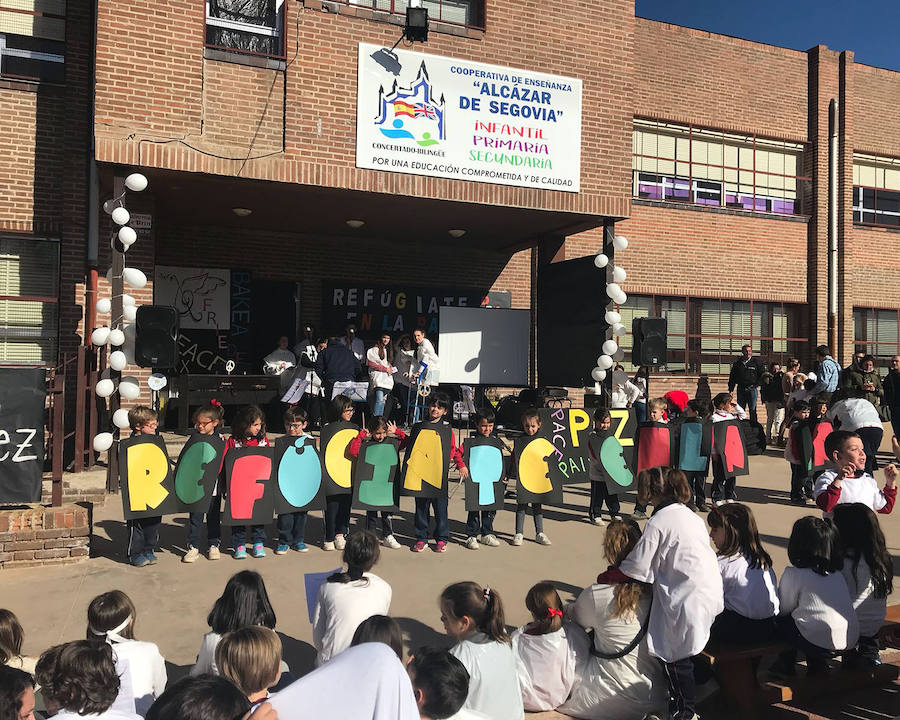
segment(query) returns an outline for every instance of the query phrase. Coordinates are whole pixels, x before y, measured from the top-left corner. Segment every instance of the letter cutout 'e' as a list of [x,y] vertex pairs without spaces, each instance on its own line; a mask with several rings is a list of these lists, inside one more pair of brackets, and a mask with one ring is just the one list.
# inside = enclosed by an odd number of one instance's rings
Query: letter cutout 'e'
[[280,492],[286,501],[296,507],[303,507],[312,502],[318,492],[322,482],[322,471],[320,459],[313,448],[306,445],[308,439],[304,437],[298,437],[282,456],[278,468],[278,484]]
[[349,489],[352,485],[352,460],[347,457],[347,447],[359,433],[356,429],[347,428],[339,431],[331,438],[325,450],[325,466],[328,473],[337,485]]
[[614,436],[609,436],[603,442],[600,449],[599,460],[605,471],[614,482],[623,487],[627,487],[631,485],[633,481],[633,475],[626,463],[623,454],[624,448],[618,439]]
[[205,472],[205,465],[219,458],[218,450],[211,444],[206,442],[197,442],[189,448],[180,459],[175,473],[175,492],[179,499],[186,504],[193,504],[203,499],[205,492],[203,484],[203,479]]
[[518,461],[519,480],[523,487],[530,492],[536,494],[549,493],[553,488],[549,475],[549,469],[546,458],[555,452],[553,444],[545,438],[537,438],[526,445]]
[[236,519],[250,519],[253,515],[253,506],[256,501],[262,499],[265,492],[265,482],[270,478],[272,466],[272,460],[269,456],[257,455],[248,455],[237,458],[234,462],[231,477],[230,490],[231,496],[230,500],[232,517]]
[[141,443],[130,446],[127,451],[127,475],[129,486],[129,503],[132,511],[139,512],[159,507],[170,493],[161,485],[166,479],[169,469],[168,459],[163,451],[156,445],[152,443]]
[[409,455],[404,481],[404,488],[409,491],[417,492],[422,490],[422,482],[428,483],[438,489],[442,488],[444,472],[444,465],[443,448],[440,434],[435,430],[424,428],[419,431],[413,446],[407,451]]

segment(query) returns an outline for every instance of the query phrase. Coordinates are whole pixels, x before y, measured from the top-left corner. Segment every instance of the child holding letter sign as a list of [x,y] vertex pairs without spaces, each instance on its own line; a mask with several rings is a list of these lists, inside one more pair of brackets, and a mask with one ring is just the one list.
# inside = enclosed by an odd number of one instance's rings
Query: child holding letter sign
[[[305,542],[305,529],[309,511],[304,510],[278,514],[277,518],[278,542],[275,551],[275,555],[285,555],[291,548],[299,552],[308,552],[308,548]],[[289,407],[284,414],[284,425],[289,437],[311,437],[305,431],[308,421],[307,411],[297,407]]]
[[[136,567],[142,567],[158,563],[154,551],[158,540],[160,527],[162,523],[161,516],[128,519],[127,524],[129,535],[127,551],[130,564]],[[128,418],[132,436],[141,435],[156,435],[158,423],[158,413],[147,406],[139,405],[128,411]]]
[[[531,408],[523,412],[521,422],[526,436],[535,436],[541,429],[541,418],[537,409]],[[550,539],[543,531],[543,522],[542,505],[538,503],[531,503],[532,511],[537,543],[546,546],[552,545]],[[528,503],[517,503],[515,523],[515,534],[512,541],[512,546],[521,546],[524,539],[524,526]],[[517,458],[513,456],[511,464],[513,471],[517,472]]]
[[[248,405],[240,408],[235,416],[232,426],[232,435],[226,443],[226,452],[234,448],[249,447],[268,447],[269,443],[266,434],[265,419],[261,409],[254,405]],[[247,555],[245,544],[247,529],[246,525],[235,525],[232,529],[232,544],[234,548],[234,559],[246,559]],[[253,525],[251,529],[252,553],[254,558],[260,558],[265,557],[266,553],[264,545],[266,538],[265,530],[263,525]]]
[[[220,560],[221,524],[221,497],[217,483],[213,491],[209,507],[206,513],[208,546],[208,560]],[[194,427],[197,433],[203,435],[212,435],[217,434],[224,439],[219,431],[224,419],[223,405],[213,398],[209,404],[198,408],[193,417]],[[200,540],[200,532],[203,524],[204,512],[189,512],[188,551],[182,559],[183,563],[193,563],[199,558],[200,554],[198,547]]]
[[[477,511],[468,512],[467,519],[467,538],[464,546],[469,549],[479,549],[479,543],[493,547],[499,546],[499,542],[494,534],[493,523],[496,514],[496,510]],[[495,414],[491,408],[483,408],[478,410],[474,417],[475,426],[478,436],[486,438],[492,436],[494,432]],[[465,442],[464,442],[460,449],[465,457]]]

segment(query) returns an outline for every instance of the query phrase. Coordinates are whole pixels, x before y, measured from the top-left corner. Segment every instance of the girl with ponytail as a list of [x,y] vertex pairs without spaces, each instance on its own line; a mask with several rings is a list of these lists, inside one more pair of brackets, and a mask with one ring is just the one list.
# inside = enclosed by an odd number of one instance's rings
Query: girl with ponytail
[[377,562],[380,554],[378,538],[370,531],[359,531],[350,536],[343,551],[343,560],[347,567],[345,571],[333,573],[320,588],[316,603],[313,622],[313,642],[318,652],[316,664],[321,665],[350,646],[358,626],[365,620],[374,615],[388,615],[392,594],[391,586],[378,576],[370,572]]
[[524,720],[524,710],[510,638],[506,628],[502,601],[496,590],[470,582],[459,582],[446,587],[440,597],[441,620],[448,635],[458,643],[449,651],[462,662],[470,676],[469,691],[464,707],[491,717],[512,720]]
[[568,698],[576,679],[576,648],[581,650],[580,657],[587,657],[587,639],[585,633],[579,628],[563,622],[564,613],[561,600],[554,586],[548,582],[540,582],[533,586],[526,595],[525,603],[534,621],[514,631],[511,638],[524,709],[531,712],[537,712],[554,710]]

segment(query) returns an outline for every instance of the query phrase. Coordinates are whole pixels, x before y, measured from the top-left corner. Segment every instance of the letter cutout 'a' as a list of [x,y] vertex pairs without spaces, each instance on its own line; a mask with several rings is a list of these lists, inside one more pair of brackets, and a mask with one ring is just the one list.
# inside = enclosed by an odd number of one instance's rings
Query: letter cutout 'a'
[[174,492],[172,472],[164,440],[156,435],[135,435],[122,441],[119,448],[120,476],[122,491],[123,513],[126,520],[148,517],[155,517],[183,511],[184,507],[178,500]]
[[274,447],[245,447],[228,450],[225,459],[225,473],[227,488],[225,511],[222,522],[227,525],[256,524],[266,524],[271,522],[274,512],[274,493],[273,467]]
[[449,466],[451,435],[449,426],[442,423],[423,422],[413,427],[405,455],[401,488],[401,494],[417,497],[446,497]]

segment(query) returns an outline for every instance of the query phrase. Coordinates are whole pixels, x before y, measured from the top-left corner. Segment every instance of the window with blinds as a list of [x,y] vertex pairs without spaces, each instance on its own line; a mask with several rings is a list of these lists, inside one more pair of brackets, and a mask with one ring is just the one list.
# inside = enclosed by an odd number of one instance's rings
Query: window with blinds
[[0,364],[55,365],[57,358],[59,259],[59,250],[57,241],[0,237]]
[[803,144],[774,140],[752,135],[741,135],[692,126],[635,118],[633,133],[633,156],[634,196],[654,200],[682,202],[780,214],[801,214],[801,184],[809,182],[810,178],[797,175],[803,150]]
[[667,321],[667,363],[659,369],[664,372],[694,374],[727,374],[744,344],[750,344],[756,354],[768,361],[786,362],[789,357],[804,356],[804,346],[808,345],[801,306],[777,303],[630,295],[626,304],[617,308],[629,333],[619,339],[619,345],[627,351],[623,364],[630,373],[638,369],[631,362],[632,337],[630,332],[632,320],[637,317],[665,317]]
[[900,159],[858,154],[854,154],[853,169],[853,219],[854,223],[887,226],[900,226]]
[[65,66],[66,0],[0,0],[0,76],[34,80],[43,80],[61,83],[65,81]]
[[863,352],[875,356],[878,360],[877,365],[881,367],[889,367],[891,358],[895,355],[900,353],[900,312],[893,310],[866,308],[854,308],[853,312],[854,322],[854,344],[855,352]]
[[284,11],[283,0],[206,0],[206,46],[243,53],[279,57],[284,57],[284,40],[283,35]]

